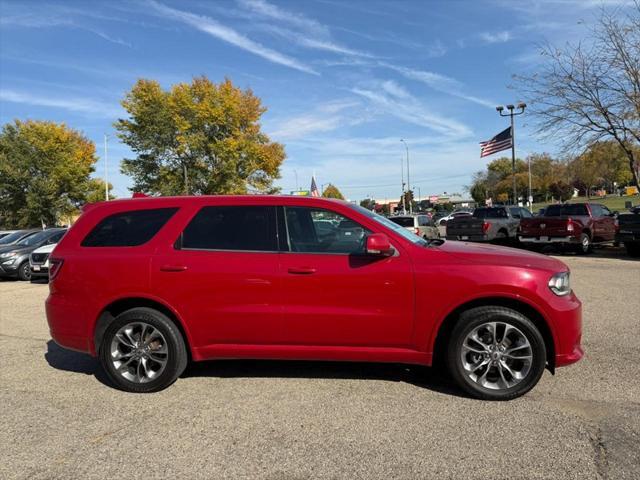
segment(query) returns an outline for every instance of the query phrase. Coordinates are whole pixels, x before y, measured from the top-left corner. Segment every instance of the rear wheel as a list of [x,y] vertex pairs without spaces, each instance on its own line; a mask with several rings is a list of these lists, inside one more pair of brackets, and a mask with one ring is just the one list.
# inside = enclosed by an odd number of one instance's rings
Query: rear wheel
[[581,254],[587,254],[591,252],[592,250],[592,246],[591,239],[589,235],[585,233],[582,233],[581,235],[579,244],[576,247],[576,253]]
[[24,261],[18,268],[17,274],[20,281],[29,281],[31,278],[31,272],[30,265],[28,261]]
[[471,395],[479,399],[494,400],[510,400],[523,395],[535,386],[543,374],[546,362],[546,351],[544,341],[539,331],[528,318],[514,310],[503,307],[484,306],[474,308],[462,313],[459,320],[452,333],[449,343],[447,355],[449,371],[458,385]]
[[151,308],[136,308],[126,311],[116,317],[106,330],[100,346],[100,360],[103,368],[113,383],[120,389],[130,392],[143,393],[159,391],[171,385],[186,368],[188,358],[185,342],[179,329],[167,316]]

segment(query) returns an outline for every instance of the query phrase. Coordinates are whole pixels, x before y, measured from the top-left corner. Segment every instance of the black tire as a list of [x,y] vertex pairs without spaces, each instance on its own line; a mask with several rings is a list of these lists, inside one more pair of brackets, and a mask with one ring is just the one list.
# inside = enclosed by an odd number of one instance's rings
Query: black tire
[[[510,400],[522,396],[536,385],[544,372],[546,361],[546,350],[543,337],[532,321],[522,314],[512,309],[496,306],[484,306],[470,309],[462,313],[451,334],[447,351],[447,361],[448,369],[455,382],[467,393],[476,398],[486,400]],[[463,344],[468,335],[475,329],[488,322],[500,322],[516,328],[525,336],[529,343],[532,357],[530,367],[523,379],[511,387],[498,389],[487,388],[470,378],[465,371],[463,363]]]
[[18,279],[22,281],[29,281],[31,278],[31,271],[29,261],[24,261],[18,268],[17,273]]
[[587,233],[582,233],[580,238],[580,242],[575,248],[576,253],[581,255],[585,255],[592,252],[593,246],[591,242],[591,238]]
[[632,257],[640,257],[640,242],[625,242],[624,244],[628,255]]
[[[188,360],[187,348],[181,332],[172,320],[162,313],[151,308],[140,307],[128,310],[120,314],[110,323],[105,332],[100,345],[99,354],[100,363],[109,378],[118,389],[134,393],[143,393],[156,392],[164,389],[173,384],[186,368]],[[116,370],[111,357],[111,343],[119,329],[134,322],[143,322],[157,329],[162,335],[166,341],[167,353],[167,361],[164,369],[156,378],[145,383],[134,382],[124,377]]]

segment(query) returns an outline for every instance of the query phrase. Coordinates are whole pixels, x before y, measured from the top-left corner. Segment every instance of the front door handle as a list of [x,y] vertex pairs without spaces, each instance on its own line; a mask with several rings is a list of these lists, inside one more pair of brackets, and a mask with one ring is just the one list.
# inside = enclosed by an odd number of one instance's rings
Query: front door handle
[[316,272],[316,269],[311,267],[290,267],[292,268],[288,268],[288,273],[293,274],[303,275],[307,275],[312,274]]
[[181,265],[162,265],[160,268],[161,271],[168,272],[179,272],[187,270],[187,266]]

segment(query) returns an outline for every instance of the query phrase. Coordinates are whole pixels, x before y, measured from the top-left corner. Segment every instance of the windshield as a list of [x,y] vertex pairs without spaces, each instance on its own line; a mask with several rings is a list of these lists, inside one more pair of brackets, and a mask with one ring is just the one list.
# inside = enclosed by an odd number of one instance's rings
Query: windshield
[[18,231],[10,234],[0,239],[0,245],[7,245],[12,243],[18,240],[24,236],[26,232],[22,231]]
[[349,205],[360,213],[375,221],[392,230],[399,235],[411,242],[418,245],[425,246],[429,245],[427,241],[401,226],[386,218],[362,207],[357,205]]
[[547,207],[544,215],[548,217],[561,216],[588,216],[588,212],[585,205],[579,204],[566,204],[562,205],[551,205]]
[[52,235],[52,231],[42,231],[31,235],[27,237],[16,243],[16,245],[23,246],[31,246],[36,245],[47,239],[48,237]]
[[392,217],[388,219],[394,223],[403,227],[413,227],[414,225],[414,218],[412,217]]

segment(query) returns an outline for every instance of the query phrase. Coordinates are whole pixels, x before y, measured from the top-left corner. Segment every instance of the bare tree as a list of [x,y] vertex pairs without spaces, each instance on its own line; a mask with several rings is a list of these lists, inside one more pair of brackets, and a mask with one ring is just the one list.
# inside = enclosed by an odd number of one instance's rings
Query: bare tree
[[633,184],[639,187],[637,170],[640,163],[636,147],[640,142],[640,2],[636,1],[629,14],[619,15],[621,11],[607,12],[603,10],[592,32],[592,39],[576,45],[568,44],[563,48],[543,47],[542,53],[546,58],[539,72],[526,76],[514,75],[517,87],[531,106],[530,110],[539,119],[538,130],[542,135],[557,137],[567,150],[581,149],[603,139],[614,139],[620,146],[627,157]]

